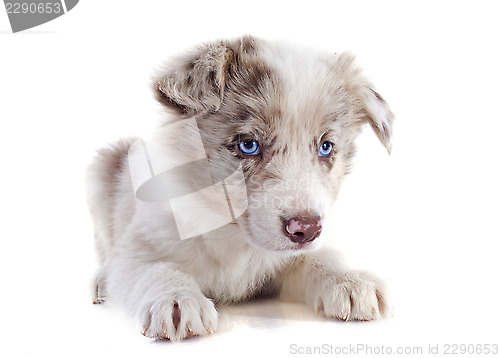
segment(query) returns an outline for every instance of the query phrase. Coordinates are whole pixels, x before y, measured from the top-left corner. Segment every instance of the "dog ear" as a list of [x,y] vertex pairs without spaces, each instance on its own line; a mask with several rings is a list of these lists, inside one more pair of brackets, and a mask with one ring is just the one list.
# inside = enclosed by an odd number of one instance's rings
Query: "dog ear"
[[216,44],[205,45],[194,52],[171,62],[168,67],[161,70],[159,75],[154,80],[154,89],[157,100],[168,108],[184,116],[191,116],[204,111],[217,111],[221,106],[223,97],[228,65],[234,58],[233,51],[221,42]]
[[366,114],[366,118],[382,143],[386,148],[389,154],[391,153],[392,145],[392,129],[394,116],[388,105],[381,95],[370,87],[363,89],[361,98]]
[[370,124],[373,129],[382,143],[390,154],[391,150],[392,128],[394,116],[388,105],[381,95],[374,90],[372,84],[364,77],[356,63],[355,58],[351,53],[342,53],[337,58],[335,66],[337,76],[343,79],[343,83],[347,89],[354,97],[360,108],[362,117],[361,120]]
[[154,89],[157,100],[168,108],[184,116],[192,116],[202,112],[213,112],[219,110],[223,101],[225,88],[228,87],[230,77],[245,81],[250,80],[240,72],[247,59],[257,54],[257,39],[248,35],[231,41],[223,41],[205,45],[190,53],[170,62],[154,79]]

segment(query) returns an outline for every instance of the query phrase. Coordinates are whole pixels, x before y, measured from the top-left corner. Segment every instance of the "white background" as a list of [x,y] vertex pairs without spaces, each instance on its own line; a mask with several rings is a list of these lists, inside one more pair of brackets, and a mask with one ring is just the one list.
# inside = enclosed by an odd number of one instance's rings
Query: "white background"
[[[293,352],[289,345],[307,346],[365,344],[375,347],[424,347],[439,345],[442,354],[445,344],[499,344],[499,192],[500,65],[498,6],[491,2],[287,1],[84,1],[59,19],[20,34],[11,34],[6,14],[0,13],[0,207],[1,211],[0,238],[1,291],[0,355],[4,357],[73,356],[79,357],[222,356],[290,356]],[[306,306],[269,301],[220,308],[220,330],[210,337],[191,339],[181,343],[153,342],[141,336],[133,322],[116,308],[92,305],[90,287],[96,265],[93,250],[92,229],[85,202],[83,175],[95,149],[123,135],[146,135],[159,118],[159,107],[153,100],[149,86],[150,73],[158,64],[187,48],[212,39],[232,37],[247,33],[271,39],[282,39],[335,52],[350,49],[397,115],[393,154],[389,157],[368,127],[360,137],[356,168],[345,185],[336,208],[335,234],[329,242],[343,252],[354,268],[368,269],[385,278],[394,295],[395,317],[377,322],[347,323],[319,318]]]

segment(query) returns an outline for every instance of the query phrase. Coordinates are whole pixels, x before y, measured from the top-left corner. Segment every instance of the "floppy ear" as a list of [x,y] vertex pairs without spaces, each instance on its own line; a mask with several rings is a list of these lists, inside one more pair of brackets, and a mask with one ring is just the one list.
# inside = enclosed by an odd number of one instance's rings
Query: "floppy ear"
[[191,54],[180,58],[170,63],[168,67],[160,71],[154,80],[154,90],[158,101],[167,107],[185,116],[191,116],[204,111],[216,111],[220,108],[224,94],[224,90],[227,72],[227,67],[234,57],[233,51],[222,43],[217,43],[204,46]]
[[369,87],[367,87],[362,91],[361,100],[366,113],[366,118],[382,143],[390,154],[392,147],[392,128],[394,116],[385,100],[376,91]]
[[353,55],[349,53],[342,53],[337,58],[335,65],[336,75],[343,79],[344,84],[348,90],[356,99],[361,107],[362,116],[361,120],[369,123],[382,143],[390,154],[391,150],[392,127],[394,116],[385,100],[373,88],[372,84],[364,77],[356,63]]

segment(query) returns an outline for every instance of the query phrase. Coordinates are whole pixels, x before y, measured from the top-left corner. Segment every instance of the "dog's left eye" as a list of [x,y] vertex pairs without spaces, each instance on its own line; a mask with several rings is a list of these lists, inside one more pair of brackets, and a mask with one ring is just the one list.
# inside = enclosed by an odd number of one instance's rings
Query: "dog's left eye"
[[250,141],[241,142],[238,146],[240,150],[243,154],[251,156],[252,155],[258,155],[260,151],[258,142],[255,140],[248,140]]
[[324,141],[321,145],[319,151],[318,150],[318,155],[322,157],[327,157],[331,152],[333,148],[333,143],[328,141]]

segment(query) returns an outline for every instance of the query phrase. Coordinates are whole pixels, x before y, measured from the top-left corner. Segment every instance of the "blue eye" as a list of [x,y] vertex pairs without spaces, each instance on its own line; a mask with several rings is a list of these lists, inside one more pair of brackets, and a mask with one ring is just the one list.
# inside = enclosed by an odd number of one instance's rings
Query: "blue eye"
[[333,143],[328,141],[326,141],[322,143],[318,152],[318,155],[322,157],[327,157],[331,152],[333,148]]
[[243,154],[251,156],[252,155],[258,155],[259,153],[259,145],[257,141],[255,140],[248,140],[250,141],[240,142],[238,146],[240,150]]

